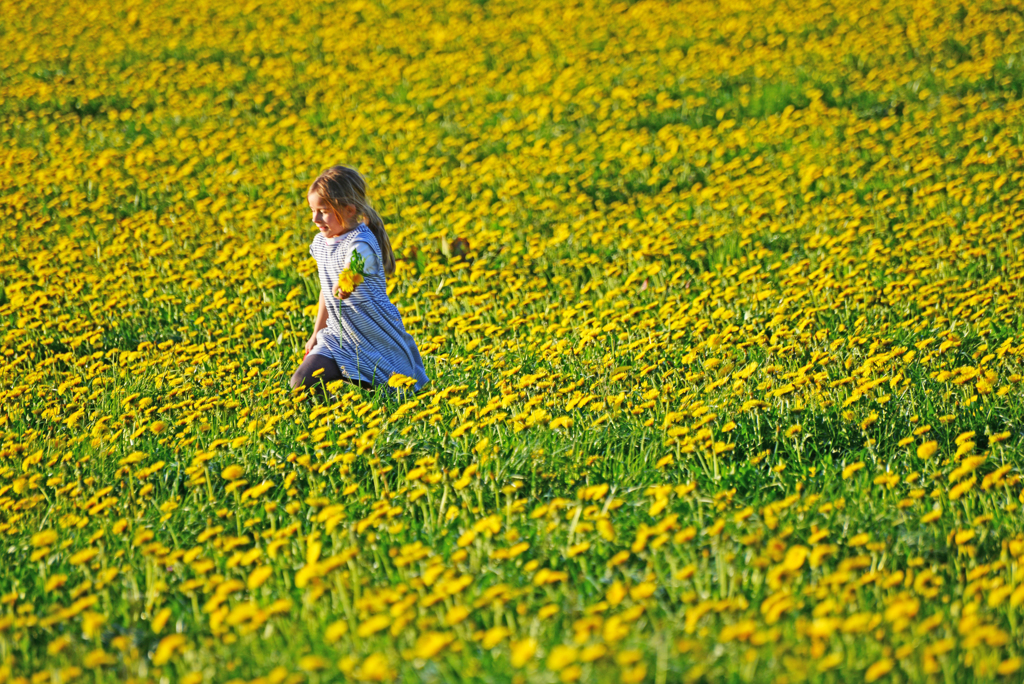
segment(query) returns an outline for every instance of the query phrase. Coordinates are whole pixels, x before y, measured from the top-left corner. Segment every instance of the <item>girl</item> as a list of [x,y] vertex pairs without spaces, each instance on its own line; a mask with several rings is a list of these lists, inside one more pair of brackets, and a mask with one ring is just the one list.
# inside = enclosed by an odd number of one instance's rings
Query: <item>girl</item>
[[[400,374],[416,380],[413,390],[420,390],[428,381],[416,344],[404,328],[399,312],[386,294],[386,277],[394,274],[395,266],[394,255],[382,220],[367,198],[365,179],[354,169],[339,165],[326,169],[310,186],[307,196],[313,222],[319,231],[310,244],[310,253],[317,261],[321,291],[313,333],[305,345],[306,356],[290,380],[292,389],[343,380],[367,388],[386,383],[393,374]],[[363,281],[350,293],[335,289],[341,272],[348,268],[354,249],[364,258]]]

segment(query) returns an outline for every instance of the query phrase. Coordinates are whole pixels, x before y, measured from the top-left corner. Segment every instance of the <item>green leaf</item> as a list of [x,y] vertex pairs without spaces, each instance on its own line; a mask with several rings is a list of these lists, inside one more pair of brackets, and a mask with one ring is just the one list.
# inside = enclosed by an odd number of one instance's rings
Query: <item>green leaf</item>
[[364,275],[365,261],[361,254],[356,250],[354,249],[350,259],[348,270],[359,275]]

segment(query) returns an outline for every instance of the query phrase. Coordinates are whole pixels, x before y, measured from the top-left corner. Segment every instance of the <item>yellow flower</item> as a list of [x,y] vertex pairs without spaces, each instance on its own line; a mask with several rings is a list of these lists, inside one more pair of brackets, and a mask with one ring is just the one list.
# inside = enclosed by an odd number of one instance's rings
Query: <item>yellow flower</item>
[[348,631],[348,623],[344,620],[338,620],[329,625],[325,631],[324,636],[325,641],[333,644],[342,638]]
[[360,624],[357,630],[357,635],[361,638],[367,637],[388,627],[391,621],[386,614],[381,614],[369,618]]
[[509,630],[501,625],[490,628],[486,631],[481,642],[482,648],[489,650],[495,647],[509,635]]
[[620,580],[615,580],[606,592],[606,598],[611,606],[618,606],[627,594],[627,590]]
[[83,631],[86,637],[91,638],[98,636],[102,627],[106,622],[106,617],[96,612],[88,611],[82,614],[81,622]]
[[56,655],[65,649],[70,642],[70,638],[67,636],[61,636],[52,640],[47,646],[47,653],[50,655]]
[[578,680],[582,673],[582,669],[578,664],[573,664],[560,671],[558,680],[564,684],[569,684]]
[[999,663],[996,668],[997,673],[1002,676],[1006,676],[1015,673],[1021,668],[1022,660],[1020,657],[1011,657]]
[[247,586],[250,591],[254,590],[263,585],[273,572],[272,567],[265,565],[259,565],[250,572],[247,581]]
[[30,540],[31,545],[36,548],[50,546],[58,539],[58,533],[51,529],[47,529],[34,534],[32,536]]
[[865,673],[865,682],[870,683],[876,681],[893,669],[895,663],[892,659],[884,658],[868,667]]
[[308,655],[300,658],[298,662],[298,665],[301,670],[308,672],[318,672],[323,670],[330,666],[330,662],[325,658],[315,655]]
[[117,662],[115,658],[101,649],[95,649],[87,654],[83,660],[83,664],[90,669],[96,669],[108,665],[112,665]]
[[[343,657],[338,661],[337,666],[340,671],[347,675],[351,674],[358,664],[358,658],[352,655],[348,655]],[[285,671],[284,678],[287,678],[287,671]]]
[[512,642],[511,649],[511,663],[514,668],[522,668],[527,662],[531,660],[536,652],[538,645],[537,639],[527,638],[522,640]]
[[567,557],[571,558],[586,552],[591,546],[590,542],[585,541],[578,544],[572,546],[568,548],[566,553]]
[[364,281],[364,277],[360,274],[348,270],[340,272],[338,280],[334,287],[333,294],[336,298],[340,298],[340,293],[351,294],[356,287]]
[[454,640],[453,634],[431,631],[420,635],[415,643],[414,652],[417,658],[429,659],[441,652],[444,648]]
[[794,545],[788,549],[781,565],[789,572],[794,572],[802,567],[808,555],[809,551],[807,547],[800,545]]
[[387,658],[383,654],[375,653],[367,657],[354,673],[357,679],[378,682],[390,680],[393,676]]
[[454,625],[463,621],[471,612],[467,606],[459,604],[448,610],[445,616],[445,624],[450,625]]
[[657,588],[656,584],[652,582],[643,582],[630,589],[629,593],[631,600],[638,601],[647,598],[654,594]]
[[619,552],[614,555],[608,560],[606,564],[608,568],[614,567],[623,563],[629,559],[630,555],[629,551],[624,550]]
[[844,468],[842,472],[842,479],[847,480],[855,473],[859,470],[864,468],[865,464],[861,461],[854,463],[849,465]]
[[549,670],[558,671],[566,667],[577,660],[579,653],[575,647],[560,644],[553,647],[550,652],[546,661],[546,666]]
[[839,653],[833,653],[826,656],[819,661],[817,665],[817,670],[820,672],[825,672],[838,666],[843,663],[843,656]]
[[237,465],[229,465],[222,470],[221,475],[222,478],[228,480],[235,480],[241,477],[245,472],[241,466]]
[[856,535],[852,537],[848,540],[847,545],[853,547],[862,546],[866,544],[870,541],[870,533],[862,533]]
[[44,587],[44,591],[49,592],[57,588],[61,587],[66,583],[68,578],[66,574],[57,573],[49,577]]
[[412,386],[416,384],[416,379],[397,373],[393,373],[389,378],[387,382],[388,386],[395,388],[403,388]]
[[172,613],[169,608],[162,608],[153,618],[151,624],[151,628],[154,634],[159,634],[163,629],[170,617]]
[[72,565],[81,565],[88,562],[94,558],[100,553],[99,549],[93,548],[87,548],[78,552],[71,556],[68,562]]
[[637,666],[623,670],[620,680],[623,684],[638,684],[646,678],[647,672],[647,667],[645,663],[639,663]]
[[186,636],[179,634],[172,634],[163,638],[158,644],[153,657],[152,661],[154,665],[160,666],[168,662],[175,652],[182,651],[187,643]]

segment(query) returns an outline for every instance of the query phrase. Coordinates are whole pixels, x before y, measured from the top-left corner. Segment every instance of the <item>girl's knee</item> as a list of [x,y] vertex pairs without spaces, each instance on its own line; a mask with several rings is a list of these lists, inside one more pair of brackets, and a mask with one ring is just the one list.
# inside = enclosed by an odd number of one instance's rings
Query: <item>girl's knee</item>
[[332,359],[319,356],[309,355],[300,365],[293,374],[289,382],[291,389],[308,388],[321,383],[328,383],[341,377],[340,372]]

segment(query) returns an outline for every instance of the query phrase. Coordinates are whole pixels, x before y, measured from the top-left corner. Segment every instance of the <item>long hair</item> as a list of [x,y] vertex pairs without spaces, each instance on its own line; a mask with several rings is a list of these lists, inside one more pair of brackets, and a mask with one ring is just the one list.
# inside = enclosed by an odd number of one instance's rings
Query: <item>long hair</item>
[[392,276],[395,271],[395,259],[393,250],[382,219],[366,195],[366,180],[357,170],[343,165],[337,165],[328,168],[322,172],[310,186],[309,192],[316,192],[339,216],[342,205],[356,206],[357,216],[361,216],[376,238],[382,254],[385,276]]

